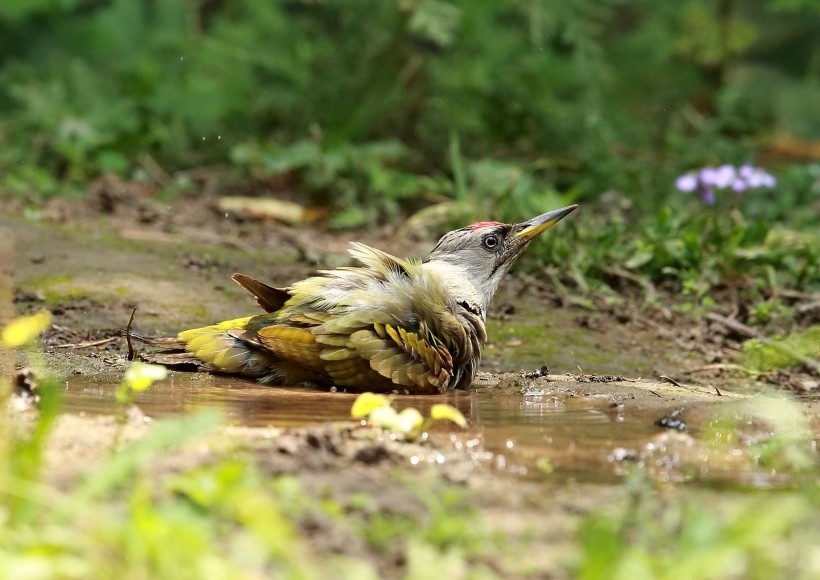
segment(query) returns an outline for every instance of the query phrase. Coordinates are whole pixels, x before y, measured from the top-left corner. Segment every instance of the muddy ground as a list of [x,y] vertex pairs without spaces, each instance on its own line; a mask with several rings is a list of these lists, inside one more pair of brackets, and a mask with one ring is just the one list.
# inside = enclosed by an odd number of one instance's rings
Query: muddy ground
[[[629,471],[639,469],[658,481],[707,483],[710,487],[669,487],[665,494],[708,501],[735,493],[713,489],[725,485],[776,486],[790,481],[770,470],[763,473],[750,443],[772,433],[772,425],[754,423],[755,408],[748,400],[779,400],[777,393],[755,394],[766,388],[732,366],[738,345],[731,333],[684,319],[663,306],[646,310],[625,301],[592,310],[573,297],[556,294],[539,275],[513,273],[496,298],[489,322],[490,339],[478,384],[468,392],[432,397],[398,397],[396,407],[412,405],[424,410],[434,401],[448,401],[463,411],[471,424],[465,432],[438,426],[423,441],[405,442],[346,420],[353,394],[265,388],[245,382],[176,373],[140,398],[121,443],[142,439],[160,418],[213,406],[224,414],[227,425],[145,465],[158,476],[235,452],[253,459],[267,475],[293,474],[311,497],[331,496],[343,506],[362,492],[374,497],[370,510],[394,513],[425,511],[416,489],[422,487],[440,495],[456,487],[489,528],[504,538],[505,550],[484,564],[502,576],[564,576],[579,548],[572,538],[579,521],[590,512],[622,506],[629,494],[618,484]],[[347,264],[346,247],[351,237],[400,255],[421,254],[433,245],[436,233],[385,228],[356,235],[244,220],[218,211],[209,200],[180,199],[164,204],[126,184],[102,183],[89,199],[57,199],[34,214],[12,207],[0,218],[0,227],[13,235],[14,302],[20,314],[47,307],[55,316],[44,342],[46,371],[65,378],[65,408],[49,444],[48,478],[65,490],[108,457],[114,432],[113,391],[127,365],[126,346],[119,333],[137,306],[134,329],[150,334],[163,334],[255,312],[254,300],[230,280],[230,273],[241,272],[283,286],[320,268]],[[397,575],[403,566],[400,551],[375,552],[338,523],[316,518],[301,524],[317,550],[373,560],[384,575]],[[746,418],[747,432],[728,446],[716,447],[701,437],[718,417]],[[806,393],[818,388],[811,374],[784,374],[780,385]],[[801,404],[814,440],[820,432],[820,412],[812,399]]]

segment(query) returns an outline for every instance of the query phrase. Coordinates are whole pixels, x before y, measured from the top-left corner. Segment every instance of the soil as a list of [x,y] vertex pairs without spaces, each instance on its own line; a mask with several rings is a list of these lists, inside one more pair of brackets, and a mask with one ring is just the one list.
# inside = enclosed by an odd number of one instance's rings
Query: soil
[[[730,330],[675,314],[671,306],[640,307],[628,300],[590,305],[553,291],[543,278],[513,272],[494,301],[488,327],[490,338],[479,381],[469,392],[431,398],[460,407],[472,424],[466,432],[438,428],[421,440],[409,441],[346,420],[352,394],[265,388],[247,382],[173,373],[171,380],[145,394],[123,433],[122,445],[145,437],[159,418],[200,405],[213,405],[226,413],[228,423],[215,434],[158,457],[144,468],[157,475],[210,461],[237,445],[269,475],[293,474],[309,495],[320,498],[330,494],[343,506],[362,492],[373,494],[376,512],[422,511],[417,486],[441,493],[452,486],[461,490],[490,527],[508,539],[509,553],[491,566],[503,576],[561,577],[578,548],[569,539],[585,513],[627,502],[627,491],[611,485],[636,466],[659,480],[775,486],[789,481],[763,477],[747,441],[760,439],[768,427],[752,428],[737,445],[715,451],[697,437],[714,421],[716,406],[735,418],[753,414],[745,404],[749,393],[762,388],[732,364],[739,344]],[[86,199],[56,199],[25,219],[20,206],[0,215],[0,226],[14,235],[14,301],[20,314],[47,308],[55,319],[44,340],[46,372],[66,377],[65,409],[49,442],[47,477],[64,490],[91,473],[109,454],[117,424],[111,413],[113,391],[127,365],[122,331],[136,306],[135,330],[160,335],[254,312],[254,300],[229,279],[237,270],[277,285],[286,285],[319,269],[348,264],[347,243],[352,238],[400,255],[421,255],[435,242],[435,232],[407,232],[393,226],[353,233],[246,220],[217,210],[215,198],[180,198],[160,203],[150,187],[108,179],[97,182]],[[387,577],[401,569],[400,555],[375,553],[336,521],[302,521],[317,549],[371,559]],[[770,380],[804,394],[818,391],[815,377],[792,370],[770,376]],[[820,414],[811,400],[803,406],[815,439],[820,431]],[[17,399],[17,414],[25,424],[35,405]],[[396,406],[430,406],[419,397],[397,398]],[[712,495],[714,490],[670,490],[672,494]]]

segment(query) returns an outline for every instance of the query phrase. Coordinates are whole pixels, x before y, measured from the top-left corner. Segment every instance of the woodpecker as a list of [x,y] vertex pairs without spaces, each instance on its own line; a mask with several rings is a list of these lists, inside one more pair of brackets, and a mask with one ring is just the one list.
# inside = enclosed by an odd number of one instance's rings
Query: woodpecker
[[358,391],[436,393],[469,386],[474,380],[487,337],[485,323],[488,306],[506,272],[534,239],[578,207],[571,205],[516,224],[483,221],[445,234],[424,260],[402,259],[360,243],[353,242],[348,253],[362,265],[326,270],[286,288],[275,288],[243,274],[234,274],[233,279],[253,294],[264,313],[183,331],[173,338],[130,336],[158,349],[142,355],[143,360],[173,366],[192,365],[198,370],[249,377],[265,384],[331,386]]

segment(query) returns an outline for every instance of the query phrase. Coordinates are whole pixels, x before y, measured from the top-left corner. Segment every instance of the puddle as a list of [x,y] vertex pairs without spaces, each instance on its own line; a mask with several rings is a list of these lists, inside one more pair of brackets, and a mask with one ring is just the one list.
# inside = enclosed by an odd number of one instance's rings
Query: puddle
[[[571,380],[547,381],[538,379],[538,388],[488,386],[441,396],[396,396],[394,406],[399,409],[412,405],[426,415],[433,403],[446,402],[458,408],[470,422],[468,432],[451,432],[461,441],[477,438],[492,455],[491,468],[529,478],[544,478],[590,482],[611,482],[620,480],[636,465],[662,480],[737,483],[762,487],[785,483],[779,473],[759,468],[757,459],[742,446],[715,448],[697,437],[707,428],[718,404],[725,410],[742,403],[744,398],[718,397],[707,392],[686,392],[655,385],[650,389],[638,381],[619,381],[607,383],[584,383]],[[290,387],[269,387],[223,377],[176,373],[139,396],[136,402],[147,415],[154,418],[206,409],[218,409],[235,425],[289,427],[317,423],[349,420],[349,410],[356,395]],[[73,413],[107,414],[113,412],[115,385],[110,380],[73,377],[67,381],[64,396],[64,410]],[[670,415],[685,422],[688,433],[656,427],[657,420]],[[448,432],[447,427],[436,427],[436,431]]]

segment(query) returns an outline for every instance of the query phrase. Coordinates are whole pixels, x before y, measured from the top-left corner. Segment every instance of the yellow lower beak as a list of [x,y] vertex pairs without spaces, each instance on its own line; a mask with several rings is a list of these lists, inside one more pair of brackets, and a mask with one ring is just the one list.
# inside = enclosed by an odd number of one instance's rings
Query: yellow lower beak
[[577,208],[577,203],[563,208],[546,213],[521,223],[519,226],[525,228],[515,234],[515,238],[524,241],[529,241],[560,221],[562,219]]

